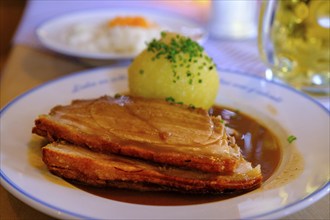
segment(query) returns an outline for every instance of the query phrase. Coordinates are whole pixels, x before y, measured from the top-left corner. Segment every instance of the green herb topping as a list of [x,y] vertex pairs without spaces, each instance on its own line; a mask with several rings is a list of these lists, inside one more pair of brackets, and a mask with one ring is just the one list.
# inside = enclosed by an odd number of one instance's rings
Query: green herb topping
[[175,99],[172,97],[167,97],[164,99],[168,102],[175,103]]
[[[171,97],[166,97],[165,100],[166,101],[172,104],[179,104],[181,105],[185,104],[181,101],[176,101],[173,97],[169,96]],[[195,107],[194,106],[190,104],[188,107],[189,108],[194,109]]]
[[122,95],[118,93],[117,92],[114,96],[115,99],[117,99],[121,97]]
[[193,104],[189,104],[189,108],[191,109],[195,109],[196,108]]
[[297,139],[298,138],[292,135],[290,135],[287,139],[288,142],[291,143]]
[[[153,39],[147,46],[147,51],[151,52],[155,55],[150,60],[154,61],[162,57],[168,60],[171,64],[173,76],[172,82],[176,83],[179,78],[177,68],[180,67],[185,67],[187,70],[182,75],[187,83],[191,85],[195,82],[202,83],[202,80],[196,77],[201,75],[201,71],[195,72],[191,71],[192,64],[198,65],[198,70],[211,71],[215,66],[213,60],[204,53],[204,49],[198,43],[187,37],[184,37],[179,35],[175,35],[169,42],[164,42],[160,40]],[[165,38],[167,35],[166,31],[161,33],[162,38]],[[198,59],[203,59],[205,62],[198,64]]]

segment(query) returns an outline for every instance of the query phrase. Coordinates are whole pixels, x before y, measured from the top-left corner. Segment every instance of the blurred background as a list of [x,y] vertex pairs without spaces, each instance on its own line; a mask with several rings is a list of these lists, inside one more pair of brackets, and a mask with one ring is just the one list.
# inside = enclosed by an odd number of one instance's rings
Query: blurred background
[[11,46],[11,40],[15,33],[17,27],[23,14],[24,10],[27,0],[1,0],[0,3],[0,58],[0,67],[2,71],[2,69],[4,64],[9,54],[9,53]]
[[[1,30],[0,37],[1,35],[0,50],[0,67],[2,71],[5,62],[9,55],[10,49],[13,43],[26,43],[24,39],[14,39],[15,33],[18,32],[23,35],[30,35],[27,37],[31,38],[30,34],[32,33],[31,28],[32,27],[42,20],[48,19],[59,13],[69,12],[73,10],[103,7],[110,4],[121,6],[122,5],[126,6],[137,5],[145,3],[150,6],[162,7],[167,8],[175,12],[188,16],[192,14],[197,15],[199,20],[206,20],[201,13],[206,10],[208,10],[211,2],[210,0],[185,0],[181,1],[165,0],[155,1],[151,0],[145,1],[146,0],[136,1],[113,1],[110,3],[106,1],[89,2],[85,1],[83,5],[77,5],[77,1],[55,1],[31,0],[34,4],[31,5],[41,5],[40,7],[44,7],[42,5],[51,5],[55,7],[42,10],[43,13],[37,14],[31,14],[27,13],[24,18],[24,20],[20,20],[24,17],[24,10],[29,9],[29,0],[0,0],[0,26]],[[18,30],[20,22],[24,23],[26,19],[32,25],[29,29]],[[25,40],[30,43],[29,39]],[[190,10],[184,10],[188,8]]]

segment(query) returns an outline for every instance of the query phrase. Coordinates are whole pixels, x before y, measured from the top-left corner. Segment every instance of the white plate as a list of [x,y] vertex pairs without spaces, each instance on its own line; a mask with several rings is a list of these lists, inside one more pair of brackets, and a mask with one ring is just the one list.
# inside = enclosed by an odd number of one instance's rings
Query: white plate
[[[220,201],[193,205],[165,206],[157,206],[126,203],[103,198],[79,189],[48,173],[39,156],[39,148],[31,152],[35,139],[31,132],[35,119],[39,114],[46,113],[56,104],[68,104],[72,99],[83,98],[94,98],[106,94],[110,95],[127,91],[127,77],[126,68],[118,67],[106,67],[82,72],[64,77],[38,87],[15,99],[1,111],[1,184],[16,197],[38,210],[57,218],[120,219],[244,219],[272,219],[281,217],[297,211],[311,204],[327,194],[329,190],[329,111],[308,97],[287,87],[268,82],[258,78],[235,73],[221,73],[221,86],[217,100],[218,104],[239,109],[253,117],[272,130],[279,139],[283,148],[283,157],[279,167],[272,177],[265,182],[261,188],[240,196]],[[298,139],[292,144],[286,143],[287,134],[294,134]]]
[[133,58],[136,54],[111,53],[82,51],[70,46],[63,40],[63,36],[75,25],[80,24],[87,24],[92,26],[101,24],[117,16],[142,16],[149,20],[157,23],[161,27],[167,30],[188,35],[200,43],[202,43],[207,39],[207,34],[204,28],[197,23],[185,17],[164,10],[119,8],[113,8],[109,9],[105,9],[82,11],[61,15],[47,21],[40,25],[36,30],[36,34],[41,44],[50,49],[63,54],[81,58],[104,60],[127,59]]

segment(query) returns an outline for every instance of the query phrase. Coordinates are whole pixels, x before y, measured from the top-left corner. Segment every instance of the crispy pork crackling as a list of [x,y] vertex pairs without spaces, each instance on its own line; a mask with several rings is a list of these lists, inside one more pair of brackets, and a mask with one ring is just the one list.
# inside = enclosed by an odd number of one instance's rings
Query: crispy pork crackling
[[42,148],[43,154],[43,159],[51,172],[66,179],[72,180],[84,184],[101,187],[112,187],[133,189],[143,191],[171,191],[185,193],[200,193],[204,194],[208,193],[217,194],[240,193],[240,192],[253,189],[259,186],[261,181],[259,167],[252,169],[248,162],[242,161],[239,168],[232,175],[222,175],[218,173],[211,173],[195,170],[185,169],[172,166],[163,165],[113,154],[105,154],[92,151],[88,149],[73,145],[64,143],[51,143]]

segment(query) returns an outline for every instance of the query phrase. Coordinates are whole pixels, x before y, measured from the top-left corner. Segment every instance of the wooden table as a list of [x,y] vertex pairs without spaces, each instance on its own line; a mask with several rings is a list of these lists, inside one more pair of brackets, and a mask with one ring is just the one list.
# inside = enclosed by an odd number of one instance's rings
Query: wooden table
[[[46,82],[74,72],[90,68],[90,66],[57,54],[20,45],[16,45],[12,50],[7,63],[1,75],[1,107],[3,107],[17,96],[34,87]],[[9,193],[1,186],[0,189],[0,220],[15,219],[54,219],[34,209],[17,199]],[[330,219],[329,202],[330,198],[328,193],[328,195],[312,205],[298,212],[283,218],[284,219]]]

